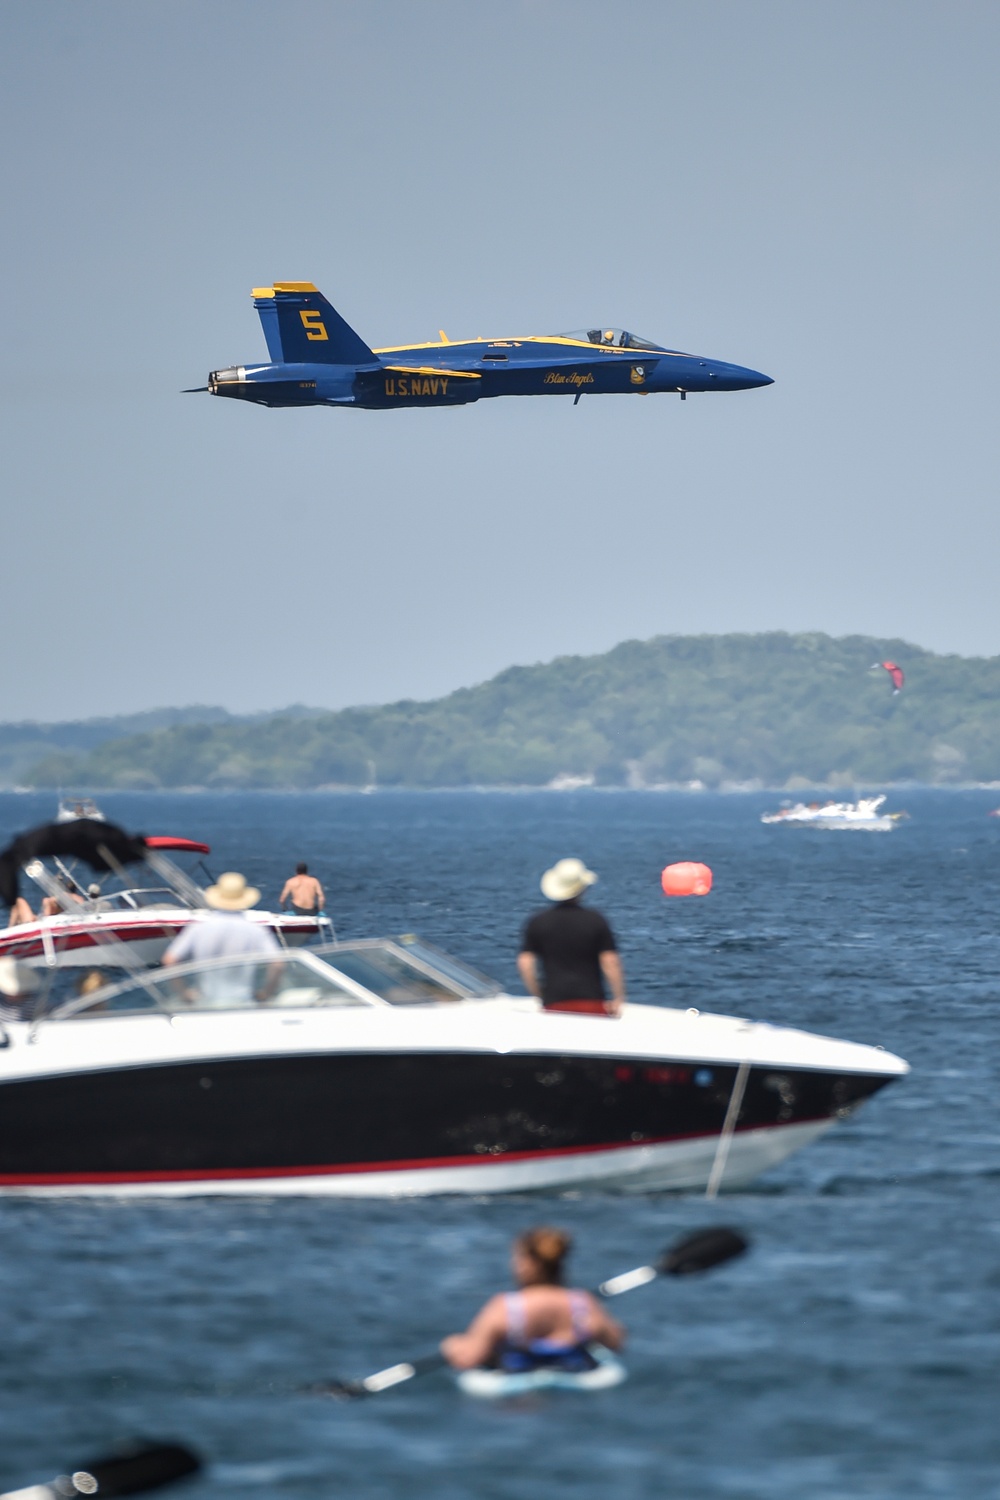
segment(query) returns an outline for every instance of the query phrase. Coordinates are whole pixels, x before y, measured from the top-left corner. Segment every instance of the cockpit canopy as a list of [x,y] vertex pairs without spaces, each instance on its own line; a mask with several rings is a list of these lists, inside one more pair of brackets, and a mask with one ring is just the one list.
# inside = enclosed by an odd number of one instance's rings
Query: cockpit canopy
[[577,330],[562,334],[561,337],[604,347],[656,351],[663,348],[662,344],[656,343],[619,328],[605,326],[596,328]]

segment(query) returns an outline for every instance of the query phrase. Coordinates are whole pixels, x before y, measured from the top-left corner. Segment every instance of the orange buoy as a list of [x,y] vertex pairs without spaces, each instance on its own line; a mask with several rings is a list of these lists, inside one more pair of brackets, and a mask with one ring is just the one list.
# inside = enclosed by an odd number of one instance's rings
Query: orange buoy
[[711,869],[705,864],[694,862],[678,862],[666,866],[662,872],[661,881],[663,891],[666,896],[705,896],[711,891],[713,877]]

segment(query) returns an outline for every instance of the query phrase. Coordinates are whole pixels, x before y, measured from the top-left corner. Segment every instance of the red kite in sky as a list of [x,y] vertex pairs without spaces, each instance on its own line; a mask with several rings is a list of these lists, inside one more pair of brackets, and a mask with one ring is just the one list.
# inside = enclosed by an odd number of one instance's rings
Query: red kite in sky
[[888,660],[883,662],[873,664],[871,670],[884,669],[888,672],[893,684],[893,695],[898,695],[904,685],[904,672],[895,662]]

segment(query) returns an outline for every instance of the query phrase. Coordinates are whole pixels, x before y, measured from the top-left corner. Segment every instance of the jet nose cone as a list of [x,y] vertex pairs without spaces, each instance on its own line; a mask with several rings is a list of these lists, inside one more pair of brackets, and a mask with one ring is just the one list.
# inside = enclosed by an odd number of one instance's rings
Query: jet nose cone
[[729,365],[720,368],[719,375],[720,383],[724,383],[726,388],[734,390],[745,389],[767,386],[774,383],[773,378],[761,372],[748,368],[735,365]]

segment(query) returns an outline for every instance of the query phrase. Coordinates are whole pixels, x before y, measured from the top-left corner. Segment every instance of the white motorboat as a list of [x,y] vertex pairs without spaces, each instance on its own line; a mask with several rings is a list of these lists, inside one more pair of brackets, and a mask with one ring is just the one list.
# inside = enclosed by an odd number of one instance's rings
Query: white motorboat
[[841,830],[891,831],[905,813],[884,814],[880,811],[886,799],[884,795],[868,798],[861,798],[855,803],[829,801],[825,803],[798,804],[761,815],[761,823],[771,825]]
[[[0,959],[9,958],[19,965],[46,968],[134,968],[158,963],[171,941],[187,926],[211,916],[201,886],[169,857],[172,852],[208,856],[208,844],[173,836],[145,836],[130,840],[89,803],[77,804],[78,812],[61,805],[56,821],[16,840],[0,859],[6,860],[8,877],[15,880],[6,897],[13,900],[17,868],[32,880],[54,911],[0,930]],[[247,914],[250,921],[268,927],[282,944],[292,946],[333,936],[327,917],[253,909]],[[99,851],[115,844],[116,837],[136,846],[128,855],[128,868],[111,852],[106,860]],[[40,857],[18,857],[41,841],[45,853]],[[92,865],[88,875],[81,874],[81,860]]]
[[593,1188],[635,1191],[741,1186],[817,1137],[909,1068],[885,1050],[732,1017],[629,1003],[620,1018],[547,1012],[532,998],[511,996],[472,970],[414,937],[346,943],[148,971],[81,998],[34,997],[0,1027],[0,1194],[310,1194],[381,1197]]
[[106,818],[91,798],[79,798],[77,799],[61,799],[59,803],[55,822],[62,823],[86,820],[105,822]]

